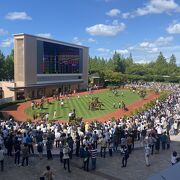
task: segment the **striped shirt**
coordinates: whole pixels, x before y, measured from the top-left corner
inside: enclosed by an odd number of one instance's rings
[[[92,149],[91,152],[91,158],[96,158],[97,154],[97,149]]]

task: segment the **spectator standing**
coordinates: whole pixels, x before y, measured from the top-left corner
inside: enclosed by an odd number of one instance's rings
[[[75,138],[76,146],[76,156],[79,157],[80,145],[80,137],[77,131],[76,133],[76,140]]]
[[[56,148],[59,148],[60,144],[60,138],[61,134],[59,130],[56,132],[55,133],[55,138]]]
[[[26,159],[26,166],[28,166],[29,160],[29,152],[27,144],[24,144],[24,145],[22,149],[22,166],[24,166],[24,162]]]
[[[170,135],[168,133],[167,138],[167,143],[166,141],[167,145],[167,149],[171,148],[170,147],[170,144],[171,140],[170,139]]]
[[[150,150],[150,145],[146,145],[148,146],[145,146],[145,158],[146,166],[150,166],[150,159],[149,161],[150,154],[151,148]]]
[[[37,152],[38,150],[40,161],[42,159],[43,153],[43,146],[44,146],[43,142],[39,142],[37,145]]]
[[[33,139],[31,135],[29,133],[26,140],[26,141],[28,145],[29,153],[30,155],[31,153],[34,154],[33,141]]]
[[[92,135],[95,146],[96,149],[97,147],[97,143],[99,138],[97,133],[98,132],[94,131],[93,135]]]
[[[12,134],[10,134],[7,139],[6,143],[7,149],[7,154],[8,156],[12,156],[13,142],[13,138]]]
[[[107,144],[106,139],[104,134],[100,140],[101,150],[101,157],[104,157],[105,159],[106,154],[106,150]]]
[[[2,147],[0,147],[0,161],[1,167],[1,171],[4,171],[4,149],[3,151]]]
[[[153,136],[150,132],[149,137],[149,144],[151,147],[151,155],[155,154],[154,153],[154,146],[156,142],[155,136],[154,138]]]
[[[161,137],[160,138],[162,145],[162,150],[165,150],[166,145],[167,141],[167,136],[165,131],[162,136],[161,134]]]
[[[178,133],[178,122],[176,120],[173,125],[174,131],[174,135],[177,135]]]
[[[66,143],[63,148],[63,153],[64,167],[65,171],[66,169],[66,163],[68,167],[68,172],[71,172],[70,167],[70,162],[69,158],[70,160],[69,153],[71,149],[69,147],[67,143]]]
[[[92,169],[93,170],[97,169],[96,168],[96,161],[97,153],[97,149],[94,143],[92,146],[91,155]]]
[[[84,157],[84,170],[89,171],[89,161],[90,153],[88,147],[85,148]]]
[[[132,137],[128,135],[127,139],[126,139],[129,155],[131,153],[132,149]]]
[[[51,154],[52,146],[52,142],[50,138],[47,138],[46,146],[47,154],[47,158],[48,160],[52,159],[52,152]]]
[[[160,140],[159,136],[156,136],[156,140],[155,144],[156,154],[158,154],[160,149]]]
[[[70,149],[69,155],[71,160],[72,158],[73,150],[73,146],[74,142],[71,136],[70,135],[69,133],[68,135],[67,142]]]
[[[16,138],[14,145],[15,156],[14,163],[18,165],[20,164],[20,158],[21,146],[20,141],[16,140],[18,139]]]
[[[61,142],[59,147],[60,149],[60,162],[63,163],[63,143]]]
[[[112,139],[111,137],[108,142],[109,156],[112,157],[113,148],[113,144]]]
[[[123,149],[122,154],[123,155],[122,162],[122,168],[126,167],[127,165],[127,161],[129,157],[128,147],[127,149],[126,145]]]

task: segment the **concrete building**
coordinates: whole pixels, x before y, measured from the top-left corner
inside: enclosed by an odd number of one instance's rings
[[[56,93],[62,93],[77,90],[82,90],[87,88],[88,82],[88,65],[89,51],[88,47],[73,44],[45,38],[27,34],[21,33],[23,34],[15,34],[14,37],[14,87],[10,86],[10,90],[14,92],[14,99],[31,98],[40,98],[43,96],[51,96]]]
[[[13,101],[15,96],[15,92],[10,90],[12,88],[14,88],[14,83],[11,81],[0,81],[0,105],[6,103]]]

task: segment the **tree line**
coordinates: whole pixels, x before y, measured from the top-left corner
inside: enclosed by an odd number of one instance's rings
[[[162,52],[160,52],[156,60],[149,63],[140,64],[135,62],[131,54],[127,58],[123,57],[120,53],[115,52],[111,58],[107,60],[103,58],[97,57],[89,57],[89,74],[92,74],[97,73],[103,78],[112,82],[123,82],[129,80],[134,80],[157,81],[165,81],[167,80],[171,82],[180,82],[180,67],[178,67],[176,63],[176,58],[174,54],[173,56],[173,53],[168,62],[167,60],[164,56]],[[14,79],[14,50],[12,50],[10,54],[6,56],[0,51],[0,81],[3,80],[10,80]]]
[[[13,80],[14,78],[14,50],[12,50],[10,54],[6,56],[0,51],[0,81],[5,80]]]
[[[94,58],[90,57],[89,60],[89,74],[97,73],[103,78],[112,82],[122,82],[130,80],[133,81],[141,80],[150,81],[157,81],[180,82],[180,71],[180,67],[178,67],[176,63],[176,58],[174,54],[173,56],[173,53],[168,62],[167,60],[164,56],[162,52],[160,52],[156,60],[149,63],[140,64],[135,62],[131,54],[127,58],[123,57],[120,53],[115,52],[111,59],[106,60],[95,56]]]

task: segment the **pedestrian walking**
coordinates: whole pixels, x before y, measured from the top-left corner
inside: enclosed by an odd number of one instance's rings
[[[122,152],[123,157],[122,160],[122,168],[126,167],[127,165],[127,161],[129,157],[129,155],[128,148],[125,146]]]
[[[149,157],[150,159],[150,154],[151,150],[150,145],[146,145],[148,146],[145,146],[145,158],[146,166],[150,166],[150,160]]]

